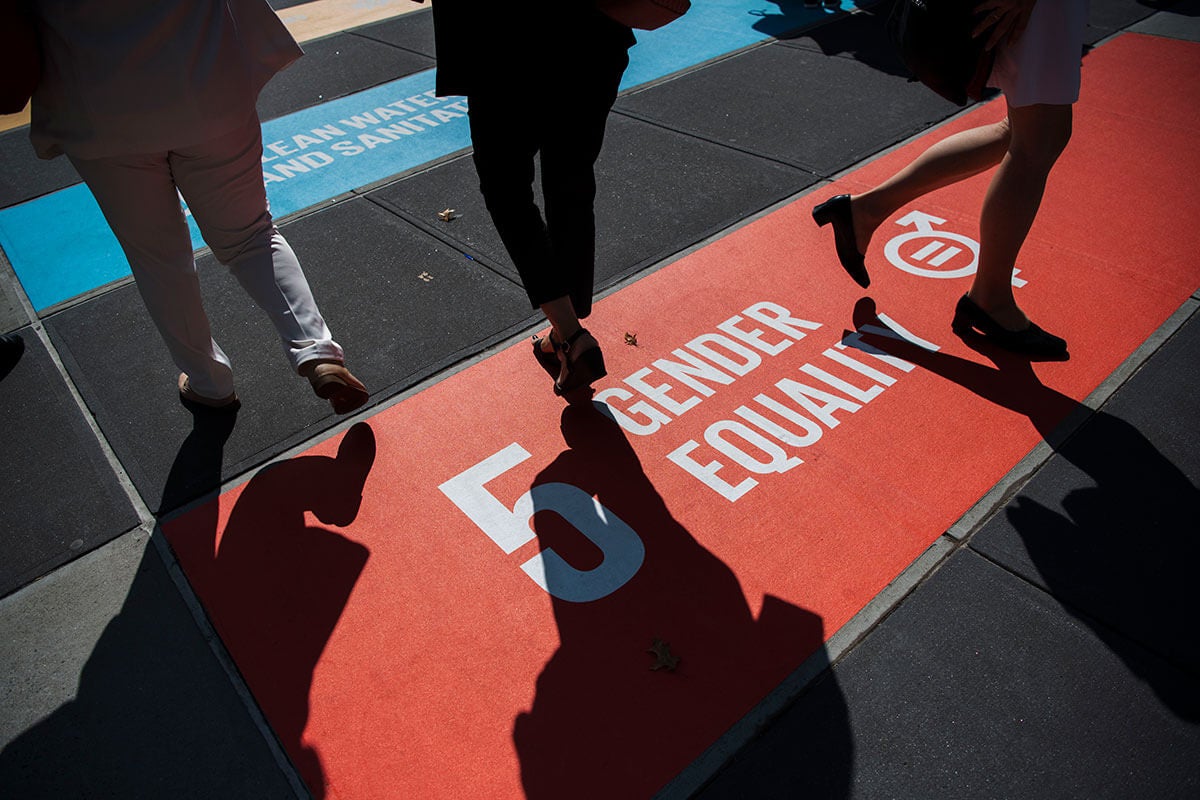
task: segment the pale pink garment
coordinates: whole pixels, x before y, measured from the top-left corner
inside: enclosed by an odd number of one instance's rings
[[[989,85],[1002,90],[1009,104],[1017,107],[1039,104],[1070,105],[1078,100],[1083,39],[1088,13],[1088,0],[1038,0],[1027,28],[1015,45],[1000,47]]]

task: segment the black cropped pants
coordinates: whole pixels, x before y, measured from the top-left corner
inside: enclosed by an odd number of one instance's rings
[[[629,30],[597,14],[594,31],[549,55],[542,74],[530,76],[543,102],[530,106],[528,89],[519,92],[517,83],[474,91],[468,98],[474,160],[487,209],[519,274],[533,308],[568,295],[580,319],[590,315],[595,274],[594,165],[602,148],[606,123],[628,61],[627,49],[633,41]],[[535,156],[539,157],[544,216],[536,204],[534,192]]]

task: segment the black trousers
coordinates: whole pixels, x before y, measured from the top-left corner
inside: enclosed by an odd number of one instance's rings
[[[531,109],[517,82],[473,91],[468,98],[474,160],[487,209],[516,268],[533,307],[568,295],[580,319],[590,315],[595,271],[594,165],[602,146],[607,119],[628,61],[629,31],[598,15],[596,35],[575,40],[575,48],[562,48],[545,67],[545,73],[533,77],[544,102]],[[539,157],[545,218],[534,197],[535,157]]]

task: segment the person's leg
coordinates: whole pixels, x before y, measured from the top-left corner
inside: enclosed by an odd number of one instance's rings
[[[595,279],[595,228],[594,205],[596,190],[594,166],[602,148],[607,120],[628,61],[627,49],[632,39],[627,31],[599,13],[583,17],[579,36],[572,38],[572,49],[558,56],[570,66],[560,71],[564,83],[558,92],[562,99],[557,113],[545,121],[541,138],[540,161],[547,228],[554,268],[567,276],[568,295],[539,305],[552,327],[555,341],[570,343],[562,354],[558,385],[588,384],[605,373],[598,343],[590,333],[581,329],[580,320],[591,314]],[[552,344],[547,339],[542,342],[543,351]]]
[[[256,115],[252,115],[243,128],[207,143],[175,150],[168,156],[175,181],[202,234],[218,261],[227,266],[248,294],[267,315],[276,328],[293,369],[312,359],[342,360],[343,350],[332,338],[293,250],[275,227],[268,206],[261,170],[261,131]]]
[[[921,196],[987,170],[1001,162],[1009,148],[1011,121],[1007,118],[999,122],[960,132],[936,143],[894,175],[876,187],[861,194],[850,196],[854,233],[859,252],[865,254],[871,238],[878,226],[899,209]]]
[[[362,405],[368,397],[365,387],[344,367],[344,354],[325,323],[297,257],[272,221],[261,171],[261,129],[257,116],[252,114],[243,128],[212,141],[172,151],[169,158],[175,180],[202,234],[220,263],[225,264],[254,302],[267,314],[279,336],[292,369],[310,380],[317,395],[330,401],[336,413],[347,413]]]
[[[209,321],[204,310],[193,255],[193,248],[165,153],[100,159],[70,159],[91,191],[125,253],[145,306],[178,368],[187,375],[191,390],[214,401],[233,397],[233,377],[229,359],[212,338]]]
[[[574,68],[565,71],[567,80],[557,114],[547,121],[540,156],[546,220],[555,268],[567,273],[570,299],[579,318],[590,316],[594,289],[596,230],[594,212],[596,189],[594,166],[602,148],[608,116],[617,95],[621,78],[628,63],[628,56],[622,42],[597,37],[591,48],[586,48]]]
[[[540,144],[540,132],[534,119],[513,120],[510,98],[506,95],[483,92],[469,97],[469,114],[474,162],[487,209],[501,239],[518,272],[532,308],[566,295],[568,287],[561,272],[555,269],[550,242],[545,223],[533,197],[534,159]]]
[[[1017,331],[1028,327],[1029,321],[1016,303],[1012,289],[1012,275],[1017,257],[1037,214],[1049,173],[1069,141],[1072,129],[1072,105],[1034,105],[1008,108],[1011,131],[1010,144],[989,186],[983,205],[980,223],[980,253],[979,266],[968,296],[1003,327]]]
[[[566,360],[559,360],[555,345],[559,348],[580,330],[579,319],[573,305],[566,271],[557,269],[549,234],[533,195],[534,157],[538,151],[540,132],[531,122],[523,126],[513,126],[505,98],[485,95],[473,95],[469,101],[473,156],[480,182],[480,188],[494,225],[517,269],[532,307],[540,309],[552,326],[552,333],[535,342],[539,362],[560,381],[567,370]],[[589,344],[594,346],[594,339],[586,334],[576,339],[572,349],[577,355]]]
[[[618,93],[621,79],[629,62],[627,50],[633,40],[629,31],[597,11],[576,20],[578,30],[558,56],[567,66],[559,71],[563,84],[558,92],[562,97],[559,113],[547,119],[541,152],[542,181],[547,223],[556,267],[567,272],[573,306],[580,319],[590,316],[594,289],[596,231],[594,213],[596,189],[594,166],[602,148],[609,114]]]

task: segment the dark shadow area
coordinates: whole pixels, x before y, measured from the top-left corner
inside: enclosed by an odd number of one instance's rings
[[[21,734],[0,752],[0,796],[24,800],[63,800],[67,798],[135,798],[283,800],[294,796],[286,780],[192,618],[153,544],[147,543],[119,613],[107,624],[83,666],[74,698]]]
[[[182,403],[192,417],[192,427],[179,449],[167,475],[157,513],[161,514],[178,508],[202,494],[221,485],[224,448],[237,422],[238,405],[228,410],[214,409],[193,403]]]
[[[324,797],[324,773],[318,752],[303,742],[313,671],[369,557],[368,548],[325,527],[306,524],[306,511],[328,526],[345,526],[354,521],[360,508],[364,483],[374,463],[376,448],[374,433],[367,423],[358,423],[346,432],[335,457],[302,456],[266,467],[245,486],[218,540],[217,504],[210,503],[187,516],[187,532],[171,530],[171,540],[220,637],[231,654],[279,740],[316,798]]]
[[[30,325],[0,337],[0,474],[0,543],[0,598],[8,595],[138,526],[139,518],[88,422],[59,371],[50,352]]]
[[[863,330],[864,326],[887,328],[877,317],[873,299],[865,298],[855,307],[854,322],[865,342],[965,388],[988,401],[1026,416],[1056,455],[1004,510],[1008,531],[995,520],[972,539],[972,547],[1041,584],[1146,682],[1178,717],[1200,722],[1200,641],[1192,633],[1200,606],[1193,587],[1195,567],[1200,561],[1200,539],[1196,521],[1200,516],[1200,492],[1194,482],[1133,424],[1104,410],[1093,412],[1079,402],[1043,384],[1029,361],[977,341],[967,343],[993,364],[978,363]],[[1148,669],[1144,647],[1193,677],[1187,679],[1172,670]],[[980,446],[986,447],[987,431],[980,431]]]
[[[27,798],[280,798],[295,796],[193,619],[157,554],[147,549],[120,613],[108,624],[83,669],[76,698],[12,742],[0,755],[0,782],[4,796]],[[336,457],[303,456],[266,468],[246,485],[222,532],[215,500],[168,525],[171,541],[204,599],[206,610],[279,739],[316,798],[324,797],[324,775],[318,754],[301,740],[308,716],[312,673],[368,557],[368,549],[330,529],[305,523],[310,510],[326,526],[344,526],[353,521],[360,507],[362,488],[375,459],[374,433],[362,422],[347,431]],[[234,414],[196,413],[195,426],[172,468],[172,479],[190,482],[189,469],[219,470],[221,443],[232,428]]]
[[[1186,5],[1182,8],[1174,8],[1179,5],[1179,0],[1137,0],[1138,4],[1156,10],[1165,10],[1169,9],[1181,14],[1192,16],[1200,15],[1200,6],[1192,5]]]
[[[561,645],[539,676],[532,708],[516,718],[513,731],[526,797],[536,800],[569,796],[580,798],[648,797],[671,780],[807,658],[824,652],[825,629],[818,615],[768,594],[756,619],[734,573],[677,521],[646,474],[620,427],[589,402],[575,402],[564,410],[560,426],[567,446],[532,482],[533,525],[544,569],[542,581],[550,593]],[[824,797],[847,797],[853,751],[845,706],[831,672],[820,683],[830,706],[819,733],[826,746],[820,762],[798,753],[812,784],[824,786]]]
[[[832,13],[850,11],[854,10],[855,4],[850,0],[816,0],[814,5],[806,5],[806,0],[768,0],[763,10],[750,10],[750,14],[759,18],[751,27],[756,31],[780,39],[789,38],[807,29],[821,25],[829,20]],[[771,9],[775,5],[777,10]]]
[[[4,380],[18,363],[25,351],[25,341],[19,334],[13,333],[0,335],[0,381]]]
[[[758,31],[781,40],[799,43],[812,42],[825,56],[845,56],[886,74],[904,77],[910,76],[887,33],[886,24],[893,7],[893,0],[883,0],[862,9],[859,13],[839,15],[831,19],[822,13],[814,19],[815,9],[805,9],[802,0],[771,0],[780,8],[780,15],[767,14],[752,27]],[[841,8],[853,11],[854,5],[844,0]],[[825,9],[838,7],[834,4]]]

